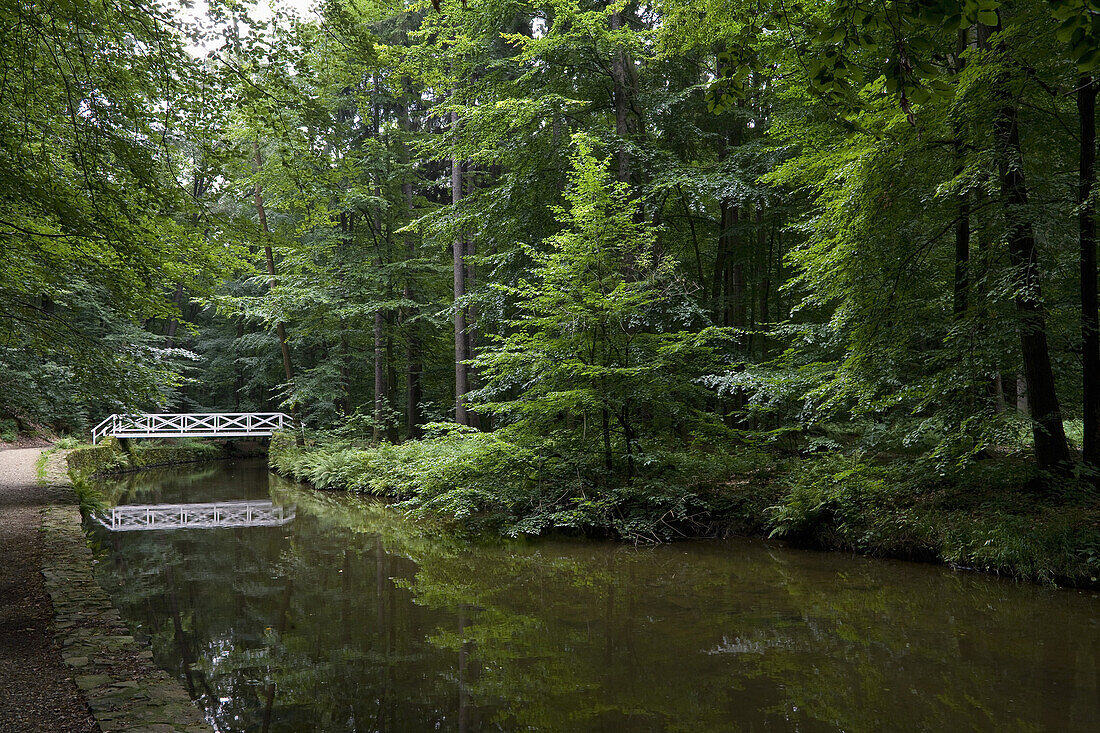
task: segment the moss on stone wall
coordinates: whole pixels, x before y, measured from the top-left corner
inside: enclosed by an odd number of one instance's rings
[[[66,459],[69,474],[75,479],[103,473],[128,469],[127,457],[116,439],[108,438],[97,445],[84,445],[73,449],[67,454]]]
[[[144,469],[153,467],[260,454],[264,452],[261,445],[248,446],[232,443],[224,445],[216,443],[187,440],[169,443],[157,441],[132,441],[127,447],[114,438],[106,438],[96,446],[84,445],[71,450],[66,457],[70,476],[75,480],[99,474],[110,474]]]

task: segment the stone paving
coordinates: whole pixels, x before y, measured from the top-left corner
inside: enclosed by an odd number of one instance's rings
[[[102,731],[127,731],[131,733],[209,733],[213,730],[190,699],[182,684],[154,665],[150,648],[135,641],[105,592],[92,576],[92,556],[81,527],[81,518],[76,496],[65,474],[62,453],[51,454],[47,472],[53,501],[42,512],[44,578],[55,612],[54,633],[62,647],[62,655]]]

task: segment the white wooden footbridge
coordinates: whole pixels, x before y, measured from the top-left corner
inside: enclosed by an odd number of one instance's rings
[[[276,505],[272,501],[247,500],[210,503],[139,505],[125,505],[112,507],[95,518],[109,530],[116,531],[238,528],[243,527],[273,527],[285,525],[295,518],[297,508],[292,505],[287,507]]]
[[[294,418],[282,412],[250,413],[131,414],[111,414],[92,430],[92,443],[96,444],[105,437],[128,438],[236,437],[268,437],[278,430],[288,429],[294,426]]]

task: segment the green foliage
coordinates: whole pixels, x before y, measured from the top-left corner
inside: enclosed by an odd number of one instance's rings
[[[502,431],[483,433],[451,424],[427,425],[431,438],[396,445],[384,444],[369,448],[322,444],[299,447],[287,440],[271,442],[270,459],[275,470],[323,489],[345,489],[394,499],[397,507],[413,516],[440,519],[473,532],[493,532],[509,536],[536,535],[553,531],[615,536],[636,541],[658,541],[684,535],[718,533],[714,508],[729,500],[718,487],[734,470],[761,461],[762,456],[684,450],[653,453],[648,471],[632,483],[608,488],[599,450],[565,451],[561,445],[528,442],[520,432]]]
[[[196,440],[181,440],[168,444],[156,441],[134,441],[126,451],[116,438],[106,438],[97,445],[81,445],[71,450],[66,457],[69,475],[75,480],[86,479],[94,476],[175,464],[212,460],[226,456],[225,450],[212,443]]]
[[[858,454],[847,456],[833,453],[795,461],[787,465],[788,474],[767,519],[772,535],[812,546],[910,558],[938,560],[961,567],[984,570],[1044,583],[1095,584],[1098,573],[1097,551],[1100,528],[1094,494],[1087,481],[1061,479],[1037,473],[1032,465],[1014,458],[986,461],[948,470],[938,469],[926,459],[877,464]],[[1042,497],[1051,493],[1060,497],[1056,502]]]
[[[127,465],[125,453],[115,438],[108,438],[94,446],[88,445],[76,447],[67,454],[66,459],[70,476],[75,480],[89,477],[98,474],[124,469]]]
[[[704,318],[688,299],[671,259],[657,256],[655,232],[636,217],[639,204],[631,198],[628,185],[612,180],[607,163],[594,157],[590,138],[577,135],[566,197],[568,208],[556,209],[562,231],[548,240],[546,254],[532,253],[531,278],[506,291],[516,303],[516,314],[506,329],[474,363],[486,381],[481,407],[528,434],[561,427],[567,416],[576,432],[584,432],[587,422],[604,432],[606,466],[612,469],[611,422],[629,462],[644,442],[667,430],[703,430],[715,421],[701,409],[706,395],[694,380],[703,375],[715,352],[711,344],[730,334],[715,328],[691,329]]]
[[[836,534],[836,545],[845,549],[852,549],[873,544],[873,515],[882,509],[888,490],[885,478],[857,456],[850,457],[839,454],[833,454],[814,461],[807,466],[800,465],[787,479],[790,487],[781,504],[770,508],[773,513],[771,536],[798,539],[827,528]]]
[[[288,441],[273,443],[270,458],[277,471],[320,488],[343,489],[388,498],[405,516],[443,524],[460,532],[499,534],[512,537],[560,532],[613,537],[639,542],[661,542],[685,536],[720,535],[730,532],[764,532],[800,545],[911,559],[934,560],[1045,583],[1095,584],[1100,538],[1097,509],[1087,484],[1062,483],[1060,502],[1042,501],[1043,484],[1052,480],[1021,459],[996,459],[945,471],[924,457],[877,464],[864,454],[832,452],[779,461],[767,453],[744,449],[734,452],[672,451],[660,455],[661,468],[629,484],[604,489],[594,482],[601,469],[598,458],[585,464],[576,455],[534,450],[502,435],[450,428],[432,439],[370,448],[318,444],[299,447]]]
[[[832,547],[956,558],[1044,577],[1081,573],[1027,566],[1027,556],[1090,546],[1060,512],[1058,489],[1024,472],[1000,487],[1010,495],[1038,485],[1051,510],[1028,536],[993,501],[983,541],[907,473],[916,464],[956,488],[986,460],[1016,461],[1034,445],[1020,335],[1044,333],[1061,412],[1081,444],[1080,164],[1073,98],[1100,62],[1095,0],[764,3],[671,0],[654,5],[471,0],[432,11],[415,4],[325,2],[307,19],[283,11],[259,21],[239,2],[212,3],[208,28],[192,29],[211,51],[193,60],[167,5],[130,2],[7,4],[0,11],[0,416],[74,435],[114,411],[291,409],[319,438],[307,451],[275,438],[281,469],[315,483],[392,497],[409,510],[515,535],[560,530],[650,539],[719,531],[716,520]],[[211,457],[209,446],[139,444],[130,451],[78,449],[73,460],[84,473]],[[476,410],[487,434],[449,425],[460,399]],[[789,467],[745,485],[745,457]],[[456,396],[461,356],[467,353],[473,391]],[[1026,229],[1038,244],[1032,257],[1010,247]],[[1096,494],[1080,484],[1075,501],[1089,511]]]
[[[191,355],[165,345],[162,335],[149,332],[142,322],[179,318],[179,308],[165,294],[182,286],[199,295],[234,263],[236,248],[197,228],[176,177],[184,155],[177,155],[176,142],[193,131],[185,104],[176,105],[177,95],[189,94],[192,68],[168,7],[159,2],[126,2],[4,3],[0,11],[0,95],[5,100],[0,118],[0,252],[0,384],[0,411],[70,430],[83,429],[105,411],[161,404],[179,380],[180,365]]]

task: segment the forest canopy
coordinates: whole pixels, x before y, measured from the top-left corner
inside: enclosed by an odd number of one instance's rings
[[[601,482],[630,482],[682,455],[745,445],[803,451],[838,448],[922,456],[939,465],[963,465],[1016,450],[1050,471],[1081,471],[1100,462],[1100,354],[1096,277],[1095,100],[1100,62],[1100,5],[1092,0],[692,1],[618,2],[479,0],[403,3],[325,0],[302,14],[279,6],[270,14],[238,0],[212,0],[202,17],[161,1],[2,1],[0,20],[0,418],[79,433],[110,412],[286,410],[337,441],[400,443],[455,422],[544,456],[568,456]]]

